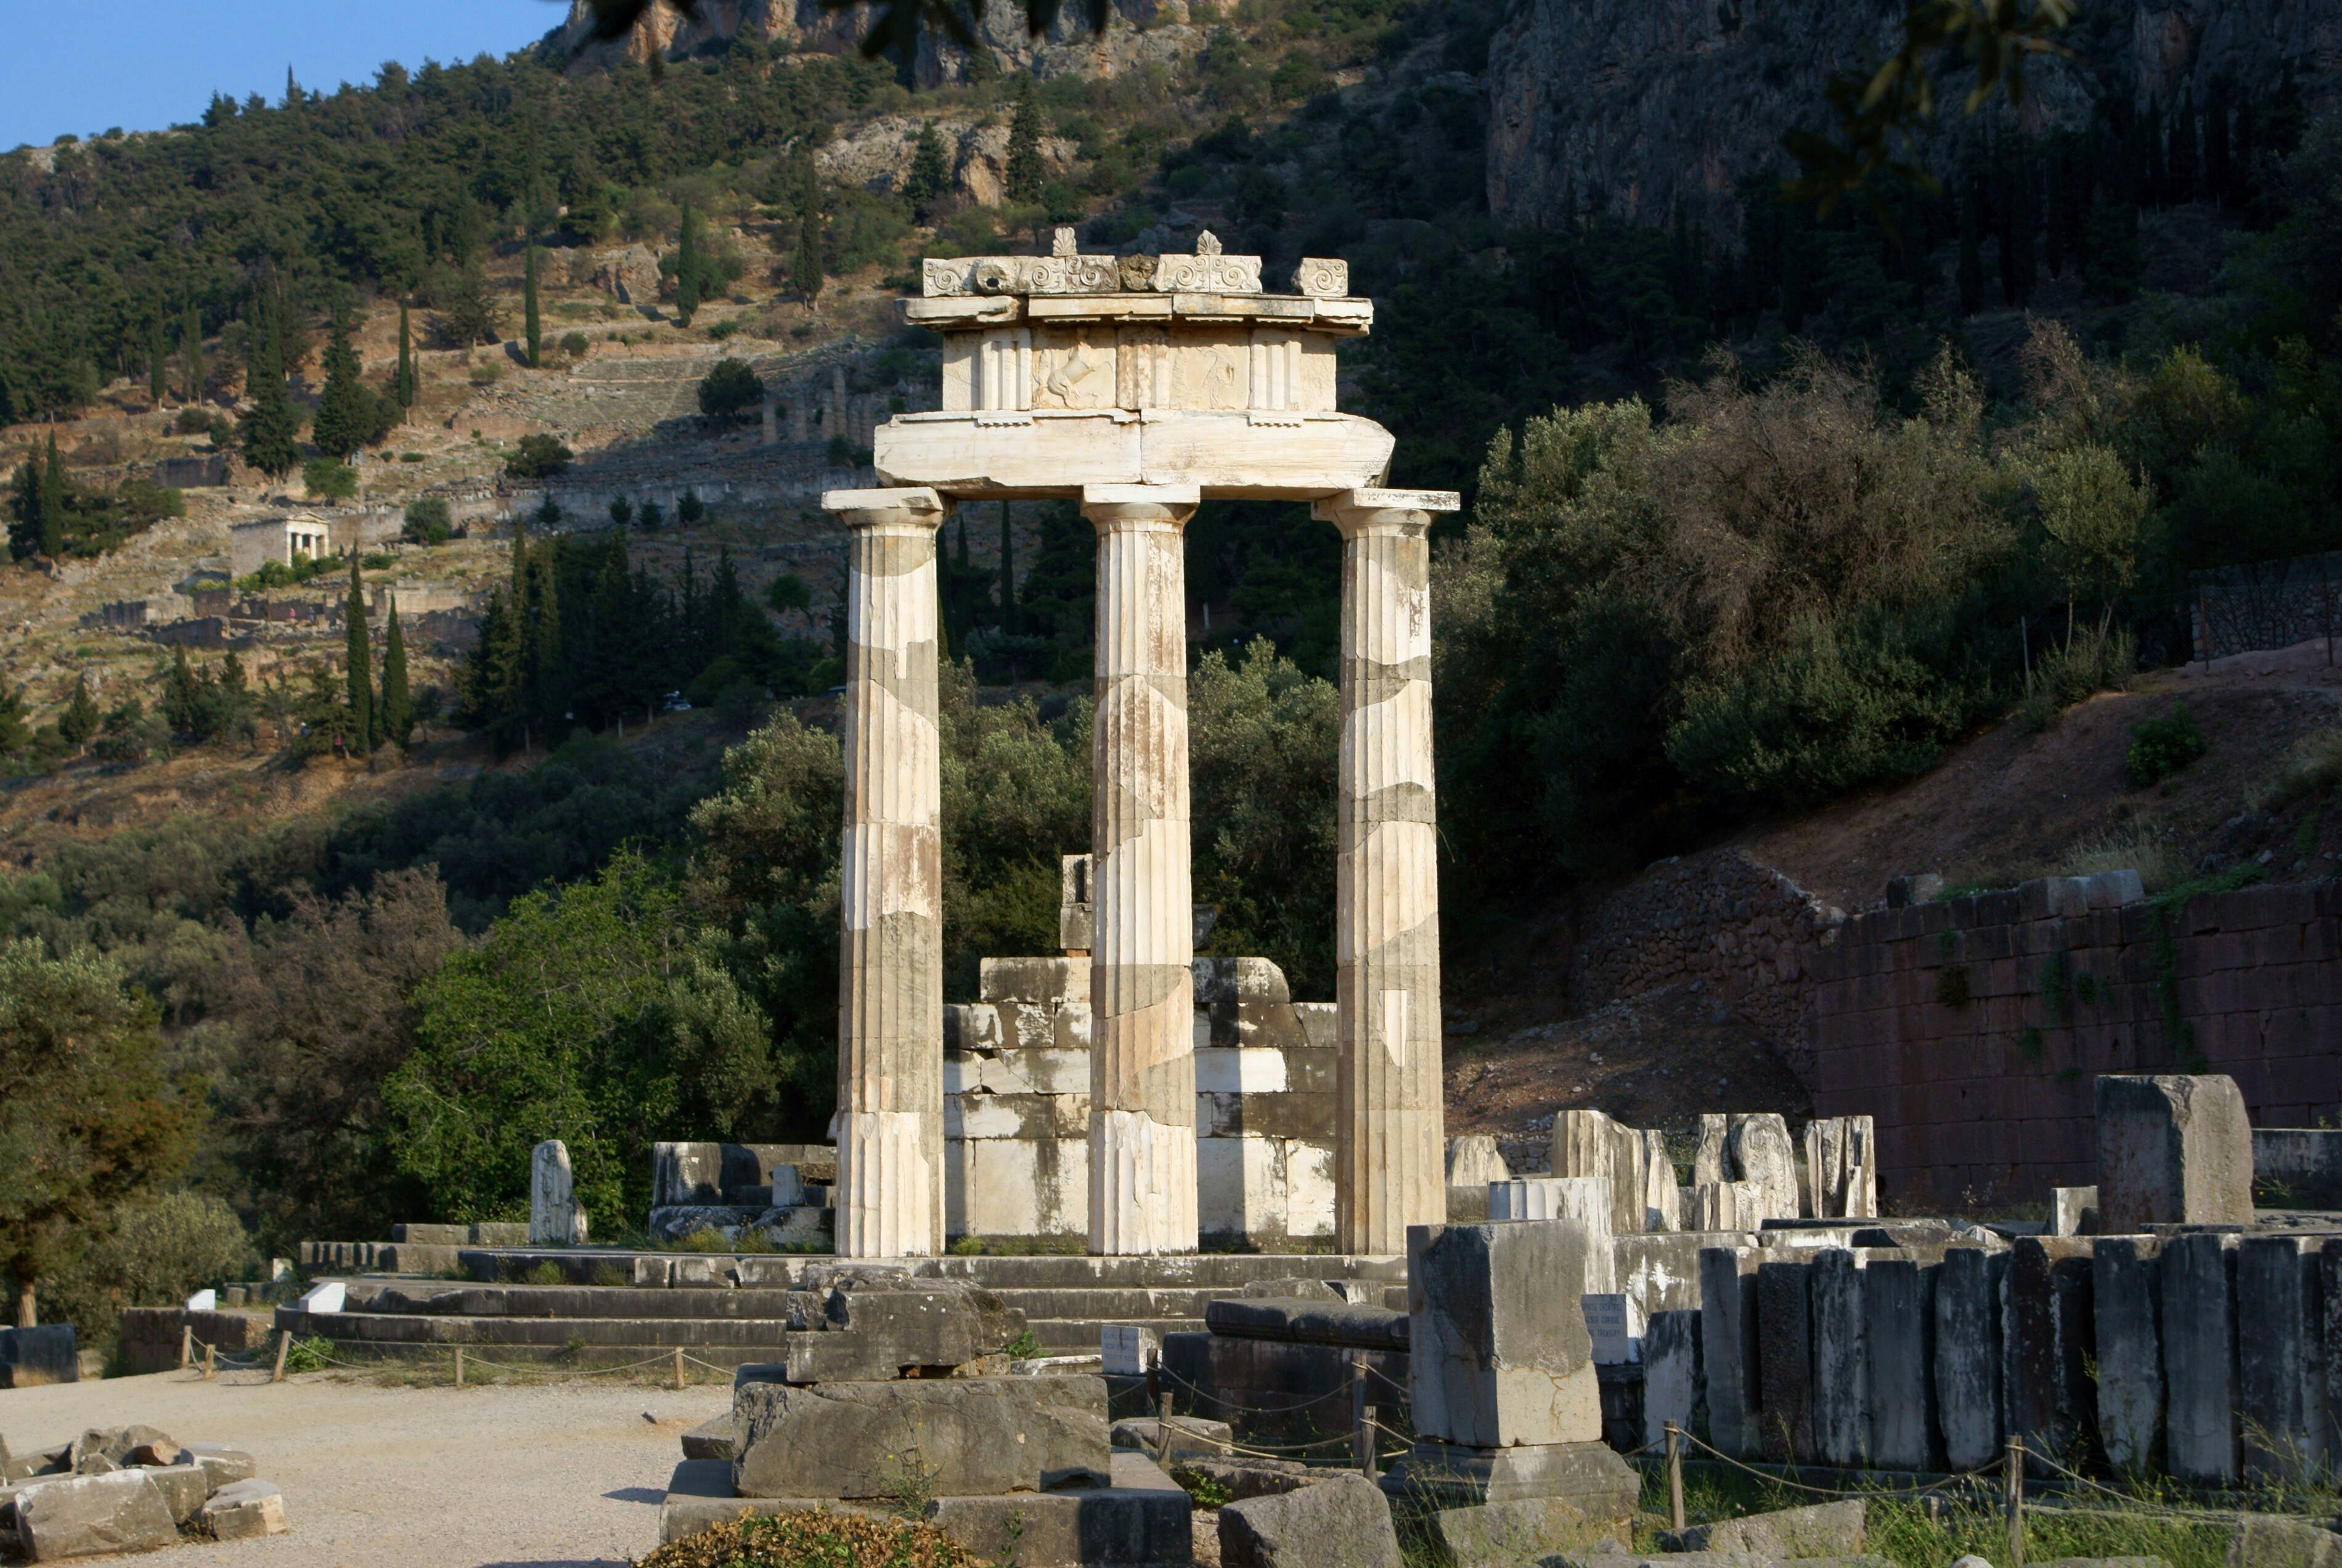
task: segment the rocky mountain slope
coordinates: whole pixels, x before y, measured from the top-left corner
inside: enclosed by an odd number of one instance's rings
[[[1831,75],[1874,65],[1891,50],[1904,8],[1898,0],[1526,0],[1496,33],[1487,53],[1487,200],[1499,222],[1554,226],[1573,212],[1604,211],[1629,220],[1668,225],[1678,213],[1727,236],[1740,233],[1742,181],[1782,171],[1781,133],[1796,125],[1817,125]],[[2081,126],[2101,95],[2127,90],[2137,106],[2207,104],[2216,83],[2270,85],[2290,67],[2313,111],[2342,91],[2342,10],[2318,0],[2094,0],[2069,35],[2071,55],[2034,65],[2022,120],[2030,132]],[[1957,143],[1947,128],[1927,148],[1930,164],[1949,163]],[[1956,83],[1946,126],[1957,126]]]

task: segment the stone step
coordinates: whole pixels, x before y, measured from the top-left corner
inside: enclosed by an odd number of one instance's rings
[[[952,1256],[869,1262],[905,1268],[916,1276],[966,1279],[994,1288],[1238,1288],[1254,1282],[1294,1278],[1405,1283],[1405,1259],[1395,1255],[1201,1253],[1166,1256],[1096,1256],[1066,1254]],[[697,1283],[786,1289],[796,1284],[808,1269],[832,1267],[841,1261],[826,1253],[706,1254],[606,1249],[465,1248],[458,1254],[462,1269],[478,1282],[535,1283],[548,1268],[575,1284],[634,1285],[641,1289]]]
[[[782,1320],[788,1314],[789,1292],[770,1288],[678,1288],[656,1292],[629,1286],[492,1284],[431,1286],[425,1283],[393,1278],[370,1292],[366,1281],[353,1287],[351,1309],[376,1314],[508,1318],[611,1318],[635,1320]],[[1230,1293],[1226,1287],[1162,1289],[1127,1286],[1085,1288],[1008,1287],[995,1293],[1029,1318],[1077,1318],[1101,1322],[1136,1322],[1201,1317],[1209,1301]]]

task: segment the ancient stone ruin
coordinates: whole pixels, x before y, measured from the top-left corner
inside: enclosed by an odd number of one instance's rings
[[[229,1541],[284,1533],[288,1527],[282,1493],[257,1474],[251,1454],[210,1443],[183,1444],[155,1427],[136,1425],[87,1431],[67,1443],[18,1455],[0,1440],[0,1543],[27,1562],[41,1563],[105,1553],[150,1551],[185,1540]]]

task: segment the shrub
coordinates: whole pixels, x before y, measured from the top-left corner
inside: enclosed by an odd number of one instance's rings
[[[522,480],[541,479],[565,470],[574,460],[574,453],[553,435],[538,434],[523,436],[517,448],[505,461],[505,471],[508,477]]]
[[[760,404],[765,392],[761,379],[746,362],[728,356],[717,361],[698,386],[698,403],[703,413],[712,417],[728,417]]]
[[[378,571],[389,569],[395,564],[395,557],[385,552],[370,552],[361,555],[360,567],[366,571]]]
[[[197,1289],[248,1276],[255,1262],[253,1248],[233,1209],[215,1195],[183,1192],[115,1207],[103,1233],[69,1270],[45,1283],[47,1313],[74,1323],[84,1343],[112,1341],[120,1311],[131,1306],[175,1306]]]
[[[2184,702],[2176,704],[2167,714],[2133,724],[2129,730],[2131,743],[2126,762],[2132,784],[2144,789],[2179,771],[2209,750],[2207,743],[2194,724]]]
[[[2263,810],[2323,794],[2342,784],[2342,725],[2314,732],[2296,747],[2267,786],[2259,804]]]
[[[564,335],[560,341],[560,346],[563,352],[573,358],[583,358],[587,355],[590,346],[589,341],[582,332],[573,330]]]
[[[171,425],[174,433],[182,435],[191,435],[207,433],[211,427],[212,416],[200,406],[190,405],[179,409]]]
[[[320,456],[305,463],[302,470],[305,487],[310,496],[316,499],[348,500],[356,495],[358,476],[355,469],[335,458]]]
[[[640,1560],[640,1568],[702,1568],[714,1563],[732,1568],[816,1568],[826,1564],[887,1564],[894,1568],[981,1568],[985,1560],[932,1524],[909,1520],[816,1512],[807,1512],[722,1523],[656,1549]]]
[[[2053,723],[2060,710],[2103,691],[2124,689],[2136,671],[2136,640],[2129,632],[2084,626],[2076,631],[2063,648],[2052,645],[2027,673],[2021,711],[2029,727],[2038,733]]]
[[[412,543],[435,544],[445,542],[452,534],[452,516],[446,500],[437,496],[425,496],[409,503],[405,509],[402,537]]]

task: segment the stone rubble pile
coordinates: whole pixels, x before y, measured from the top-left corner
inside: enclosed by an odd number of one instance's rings
[[[207,1443],[184,1444],[155,1427],[136,1424],[113,1429],[89,1429],[69,1443],[16,1456],[0,1438],[0,1543],[28,1562],[42,1563],[104,1553],[154,1550],[185,1539],[235,1540],[284,1533],[288,1528],[283,1495],[277,1487],[255,1475],[255,1462],[247,1453]]]
[[[897,1268],[843,1265],[806,1276],[806,1288],[794,1292],[779,1360],[737,1370],[731,1416],[686,1433],[663,1513],[663,1540],[673,1541],[739,1515],[823,1508],[922,1516],[989,1558],[1013,1558],[1023,1568],[1171,1568],[1191,1559],[1188,1497],[1139,1453],[1114,1453],[1107,1423],[1106,1381],[1095,1373],[1022,1371],[1045,1363],[1011,1362],[1005,1348],[1026,1332],[1024,1314],[964,1281],[916,1278]]]

